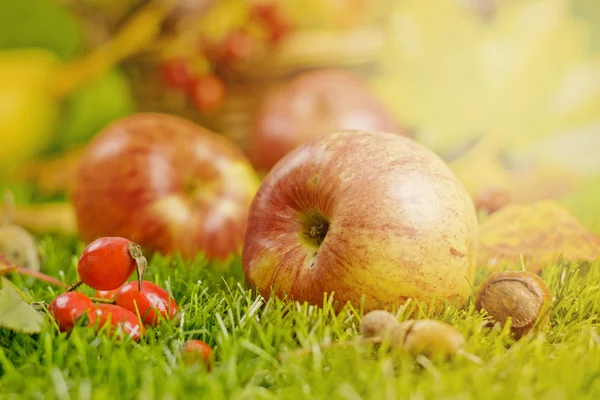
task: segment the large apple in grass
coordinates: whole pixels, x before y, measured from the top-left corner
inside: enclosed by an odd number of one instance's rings
[[[97,135],[85,150],[73,183],[72,196],[80,235],[87,242],[102,236],[118,236],[127,238],[151,250],[167,253],[178,252],[187,259],[202,251],[210,258],[224,258],[241,248],[250,203],[258,187],[258,179],[250,164],[238,148],[227,139],[179,117],[155,113],[139,113],[124,118],[110,125]]]
[[[379,131],[407,134],[407,130],[401,127],[387,108],[374,94],[363,80],[348,71],[333,69],[323,69],[301,73],[288,82],[269,93],[261,103],[248,138],[248,155],[255,168],[262,171],[268,171],[286,154],[299,145],[321,134],[345,129]]]
[[[267,297],[272,293],[317,305],[322,303],[325,293],[332,293],[340,306],[348,302],[359,305],[363,296],[366,310],[397,305],[410,298],[427,303],[444,300],[459,301],[468,294],[473,283],[477,248],[477,221],[473,204],[462,184],[438,156],[409,138],[387,133],[348,131],[323,135],[300,146],[283,158],[265,177],[251,207],[243,251],[243,265],[248,281]]]

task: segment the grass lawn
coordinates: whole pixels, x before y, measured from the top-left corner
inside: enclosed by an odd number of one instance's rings
[[[583,266],[549,265],[542,274],[555,296],[549,330],[514,342],[506,329],[486,327],[486,320],[474,310],[472,297],[463,310],[448,306],[443,313],[431,316],[451,323],[467,337],[467,352],[479,357],[481,361],[460,357],[450,362],[430,362],[426,359],[393,358],[370,346],[353,346],[317,351],[312,354],[278,359],[279,352],[352,338],[357,335],[361,310],[348,307],[336,314],[329,299],[319,308],[277,300],[266,301],[245,287],[239,259],[225,265],[209,265],[202,258],[187,264],[178,259],[157,256],[151,260],[147,278],[170,290],[185,313],[179,323],[165,323],[148,333],[139,344],[130,339],[115,341],[104,335],[96,337],[90,328],[76,328],[68,339],[48,318],[40,334],[32,336],[0,330],[0,399],[101,399],[120,398],[143,399],[203,398],[262,399],[272,398],[291,399],[426,399],[433,398],[456,399],[563,399],[600,398],[600,337],[596,331],[600,314],[600,264]],[[46,258],[46,272],[67,282],[75,280],[77,256],[83,249],[82,244],[71,240],[46,237],[41,240]],[[179,344],[189,338],[202,339],[214,347],[217,361],[209,373],[200,365],[186,366],[180,357]],[[27,289],[35,299],[49,301],[59,292],[45,283],[12,278],[14,282]],[[422,318],[427,316],[415,303],[396,311],[399,319],[406,319],[409,312],[417,310]],[[478,281],[486,274],[480,271]]]

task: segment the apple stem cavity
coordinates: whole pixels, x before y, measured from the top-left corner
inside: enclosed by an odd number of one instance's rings
[[[306,230],[305,229],[304,234],[308,239],[309,243],[318,248],[324,240],[328,232],[329,228],[329,222],[322,215],[318,214],[314,214],[308,218],[304,225]]]
[[[135,260],[136,264],[136,271],[138,279],[138,283],[139,291],[143,290],[142,289],[142,283],[145,272],[147,268],[147,259],[144,257],[141,246],[133,243],[129,247],[129,253],[131,257]]]

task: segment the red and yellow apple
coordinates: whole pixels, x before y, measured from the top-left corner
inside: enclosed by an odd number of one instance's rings
[[[429,304],[446,300],[460,302],[469,293],[474,277],[477,249],[477,220],[473,204],[463,185],[437,155],[409,138],[393,134],[361,131],[346,131],[322,135],[300,146],[283,158],[265,177],[251,206],[242,256],[248,282],[267,298],[273,294],[316,305],[322,304],[325,293],[332,293],[340,306],[347,303],[360,304],[362,296],[367,310],[397,305],[410,298]]]
[[[407,134],[407,131],[400,127],[386,107],[369,89],[365,82],[351,73],[343,70],[325,69],[303,73],[267,95],[258,111],[248,139],[248,156],[257,170],[268,171],[286,154],[294,148],[310,139],[322,134],[339,130],[351,129],[356,130],[382,131]]]
[[[118,236],[128,238],[148,249],[165,253],[179,252],[183,257],[191,257],[202,251],[210,258],[224,258],[241,248],[250,203],[258,187],[258,178],[250,164],[238,148],[229,140],[180,117],[154,113],[139,113],[124,118],[110,125],[97,135],[85,150],[73,182],[72,197],[80,235],[87,242],[102,236]]]

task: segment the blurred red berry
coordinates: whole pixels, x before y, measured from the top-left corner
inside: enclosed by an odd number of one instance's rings
[[[293,29],[292,23],[286,15],[285,16],[276,3],[265,3],[263,4],[258,4],[251,7],[250,14],[251,18],[261,24],[267,31],[270,43],[275,45],[291,33]]]
[[[220,59],[219,61],[225,66],[231,66],[239,62],[247,59],[254,53],[256,46],[255,40],[246,32],[237,30],[228,34],[222,42],[221,44]]]
[[[255,4],[250,7],[249,13],[251,18],[260,22],[268,21],[273,20],[276,16],[278,9],[277,5],[273,3],[264,3],[260,4]]]
[[[269,39],[272,44],[276,45],[286,38],[291,33],[293,29],[291,25],[283,21],[276,23],[272,24],[269,28]]]
[[[184,343],[182,347],[184,360],[187,364],[191,364],[195,363],[200,362],[204,363],[209,369],[211,362],[212,348],[208,344],[201,340],[189,340]]]
[[[213,74],[206,74],[195,79],[190,88],[190,95],[194,105],[198,112],[206,114],[207,113],[211,113],[219,109],[223,104],[226,90],[224,82],[220,78]]]
[[[173,88],[182,89],[186,89],[191,81],[191,74],[189,66],[185,60],[179,59],[172,59],[164,62],[160,67],[160,71],[163,82]]]

